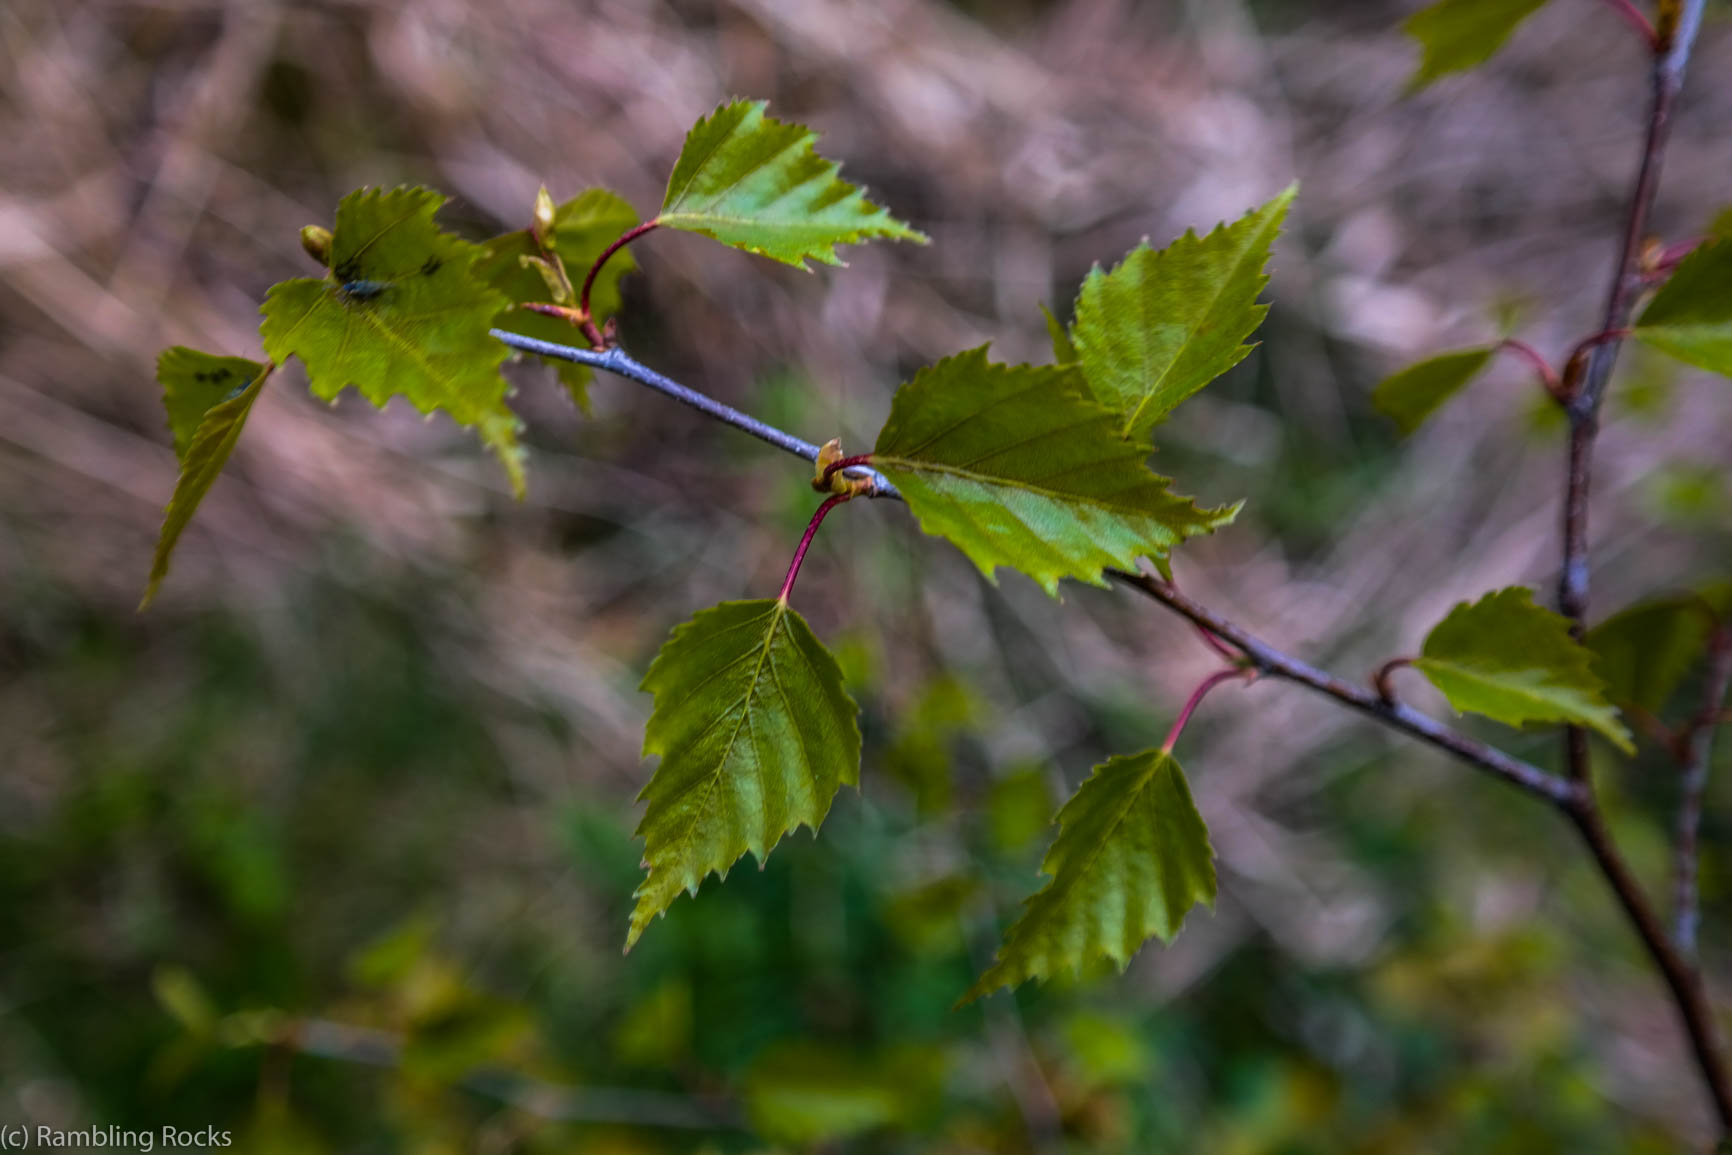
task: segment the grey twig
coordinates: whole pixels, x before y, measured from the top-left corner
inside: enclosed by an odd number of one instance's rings
[[[791,454],[815,462],[821,450],[819,446],[785,432],[674,381],[637,361],[616,346],[602,351],[558,344],[497,329],[490,330],[492,336],[514,349],[607,371],[651,388],[715,419],[739,429]],[[873,486],[865,496],[901,500],[901,495],[894,485],[878,471],[867,466],[852,466],[843,471],[846,476],[869,479]]]
[[[1722,622],[1714,632],[1701,706],[1678,742],[1682,771],[1681,794],[1676,833],[1675,885],[1676,889],[1675,938],[1679,950],[1692,960],[1696,955],[1699,918],[1698,875],[1699,861],[1699,832],[1715,734],[1732,681],[1732,622]]]

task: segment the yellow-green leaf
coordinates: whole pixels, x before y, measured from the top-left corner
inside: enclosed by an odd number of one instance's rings
[[[1025,903],[1023,913],[1007,934],[995,961],[964,997],[964,1002],[1029,980],[1081,975],[1090,962],[1108,958],[1121,969],[1151,936],[1168,942],[1177,934],[1188,911],[1199,902],[1213,906],[1216,878],[1207,829],[1195,806],[1179,763],[1165,750],[1152,750],[1112,758],[1097,767],[1057,815],[1060,831],[1041,865],[1051,881]]]
[[[649,668],[641,688],[655,695],[655,708],[646,728],[644,754],[662,759],[639,797],[648,807],[636,833],[645,840],[644,863],[648,873],[636,891],[627,950],[682,891],[693,893],[711,872],[723,876],[748,849],[761,862],[780,839],[802,824],[817,830],[841,784],[858,785],[860,745],[856,705],[846,692],[839,666],[799,614],[777,599],[725,603],[704,611],[676,629]]]
[[[1091,270],[1079,293],[1072,336],[1085,381],[1096,400],[1122,417],[1120,435],[1144,440],[1173,408],[1246,357],[1252,346],[1244,343],[1268,311],[1256,301],[1268,278],[1264,271],[1270,250],[1297,190],[1295,185],[1236,222],[1221,225],[1203,238],[1189,231],[1162,251],[1142,243],[1111,271]]]
[[[263,373],[265,366],[250,359],[209,354],[183,346],[174,346],[163,351],[158,358],[156,370],[157,379],[163,390],[164,404],[177,458],[184,459],[187,448],[208,411],[221,402],[239,394]]]
[[[1103,586],[1106,567],[1132,568],[1139,556],[1162,555],[1180,542],[1230,523],[1239,508],[1205,509],[1167,490],[1168,480],[1147,469],[1148,445],[1119,437],[1121,419],[1085,397],[1075,366],[1007,366],[990,362],[983,347],[948,358],[922,370],[898,391],[873,453],[873,463],[899,487],[924,530],[957,544],[990,579],[1001,564],[1023,571],[1055,597],[1059,580],[1067,577]]]
[[[522,451],[517,442],[517,421],[506,404],[507,384],[498,371],[508,350],[487,333],[507,299],[472,274],[481,249],[439,229],[432,216],[446,198],[426,188],[400,188],[388,191],[364,190],[345,197],[339,206],[331,249],[331,274],[323,279],[296,279],[277,284],[267,294],[261,333],[266,351],[278,364],[295,355],[304,362],[313,393],[328,400],[352,384],[374,405],[382,406],[393,396],[402,395],[424,413],[445,412],[461,426],[476,427],[484,442],[499,456],[520,495],[524,487]]]
[[[1634,751],[1630,736],[1605,696],[1603,683],[1593,670],[1593,653],[1571,636],[1568,622],[1561,615],[1534,604],[1530,589],[1514,587],[1490,593],[1476,603],[1461,603],[1429,633],[1416,664],[1457,711],[1477,713],[1515,727],[1534,722],[1570,724],[1593,728],[1626,753]]]
[[[805,268],[807,259],[841,266],[834,245],[880,238],[926,242],[925,236],[866,199],[863,191],[840,179],[838,166],[813,151],[816,134],[801,125],[782,122],[765,115],[766,101],[734,101],[697,122],[689,134],[672,174],[658,221],[662,226],[699,233],[740,249]]]
[[[598,188],[586,191],[556,207],[546,235],[566,267],[575,288],[606,247],[638,223],[637,213],[626,201],[610,191]],[[506,233],[487,242],[474,270],[477,276],[506,296],[512,305],[552,301],[548,286],[535,268],[525,265],[521,258],[538,256],[538,249],[528,229]],[[496,320],[497,328],[556,343],[586,346],[581,331],[559,318],[510,309]],[[628,247],[616,252],[600,272],[592,288],[590,309],[598,324],[619,312],[621,305],[619,285],[623,277],[636,267]],[[592,374],[588,367],[562,360],[539,358],[554,368],[578,405],[588,412],[587,386]]]
[[[1732,238],[1721,238],[1704,243],[1684,258],[1642,312],[1633,334],[1645,343],[1691,365],[1732,377]]]
[[[180,471],[160,532],[146,591],[140,609],[150,604],[167,574],[175,546],[202,501],[229,458],[243,430],[251,409],[273,368],[266,364],[240,393],[211,407],[203,416],[181,457]]]
[[[1377,409],[1396,422],[1404,435],[1412,433],[1429,417],[1482,372],[1494,354],[1496,348],[1488,346],[1443,354],[1419,362],[1400,371],[1381,382],[1372,392],[1372,402]]]
[[[1408,91],[1417,91],[1442,76],[1475,68],[1496,54],[1523,21],[1544,6],[1546,0],[1441,0],[1408,18],[1403,29],[1421,45],[1423,57],[1419,68],[1409,82]]]

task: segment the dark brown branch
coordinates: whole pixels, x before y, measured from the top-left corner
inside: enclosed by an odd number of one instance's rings
[[[1685,0],[1667,9],[1653,39],[1655,52],[1646,136],[1599,332],[1585,353],[1566,365],[1564,385],[1569,413],[1568,461],[1563,509],[1563,555],[1558,587],[1559,606],[1579,638],[1584,630],[1589,594],[1588,510],[1592,472],[1592,455],[1605,393],[1642,286],[1641,256],[1675,107],[1699,27],[1705,0]],[[1732,1094],[1713,1018],[1700,975],[1664,931],[1651,905],[1628,869],[1603,823],[1591,781],[1587,731],[1571,726],[1565,737],[1566,774],[1575,790],[1565,808],[1626,913],[1672,997],[1724,1137],[1732,1135]]]

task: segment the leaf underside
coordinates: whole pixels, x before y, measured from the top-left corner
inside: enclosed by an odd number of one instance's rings
[[[1256,301],[1268,278],[1264,271],[1270,250],[1296,192],[1295,185],[1234,223],[1221,225],[1202,238],[1189,231],[1162,251],[1142,243],[1111,271],[1092,269],[1079,292],[1072,338],[1085,381],[1096,400],[1122,417],[1121,436],[1145,440],[1172,409],[1243,359],[1253,346],[1244,343],[1269,311]]]
[[[475,428],[505,466],[517,493],[524,492],[523,453],[517,442],[518,423],[506,404],[507,383],[498,370],[508,350],[487,333],[507,299],[473,275],[472,267],[482,250],[437,228],[432,215],[446,198],[424,187],[362,191],[344,197],[337,211],[328,278],[287,280],[273,287],[264,300],[261,333],[266,353],[279,364],[294,355],[303,361],[313,393],[329,401],[350,384],[381,408],[394,396],[404,396],[423,413],[444,412],[460,425]]]
[[[1232,520],[1239,506],[1208,510],[1167,490],[1168,481],[1147,468],[1148,445],[1119,438],[1120,419],[1086,397],[1074,366],[1007,366],[989,362],[984,347],[950,357],[922,370],[898,391],[871,459],[901,490],[925,532],[951,540],[991,579],[999,565],[1021,570],[1055,597],[1062,577],[1104,585],[1106,567],[1132,568],[1139,556],[1162,555],[1186,538],[1208,533]]]
[[[1544,6],[1547,0],[1442,0],[1408,17],[1402,28],[1419,43],[1423,53],[1420,66],[1408,83],[1408,92],[1418,91],[1444,75],[1473,69],[1488,60],[1500,50],[1521,23]]]
[[[806,269],[808,259],[831,265],[843,265],[833,246],[879,238],[925,242],[926,237],[865,198],[864,192],[839,178],[839,165],[818,155],[812,147],[817,136],[807,128],[767,117],[764,101],[737,101],[724,105],[692,127],[671,177],[658,221],[664,227],[699,233],[732,246]]]
[[[1482,372],[1494,354],[1493,346],[1447,353],[1421,361],[1394,374],[1375,387],[1371,397],[1374,407],[1394,421],[1404,435],[1410,435],[1427,419]]]
[[[1151,936],[1168,942],[1177,934],[1188,911],[1199,902],[1213,906],[1216,878],[1207,829],[1195,806],[1179,763],[1166,751],[1152,750],[1112,758],[1097,767],[1057,815],[1060,831],[1041,865],[1050,882],[1025,902],[1023,913],[1007,934],[995,961],[962,999],[966,1003],[1002,987],[1015,987],[1029,980],[1082,975],[1091,962],[1108,958],[1121,969]]]
[[[660,755],[661,762],[638,798],[648,806],[636,833],[644,839],[646,876],[637,890],[626,946],[629,951],[649,924],[684,891],[694,893],[711,872],[723,876],[748,849],[761,862],[779,840],[802,824],[817,830],[841,784],[858,786],[861,737],[856,722],[857,707],[845,689],[839,666],[799,614],[777,599],[725,603],[701,612],[675,630],[650,667],[641,688],[655,695],[655,708],[645,730],[644,755]]]
[[[1634,752],[1630,737],[1605,695],[1603,683],[1593,670],[1593,652],[1571,637],[1567,620],[1533,603],[1531,590],[1516,586],[1488,594],[1477,603],[1460,603],[1430,633],[1415,664],[1458,711],[1477,713],[1514,727],[1533,722],[1573,724],[1593,728],[1624,752]]]
[[[589,189],[556,207],[551,234],[553,249],[564,262],[575,287],[607,246],[638,223],[638,215],[629,203],[606,189]],[[551,301],[550,290],[540,274],[519,259],[540,254],[528,229],[503,234],[485,243],[480,260],[474,266],[475,275],[506,297],[512,305]],[[562,319],[511,309],[496,319],[496,326],[507,331],[556,343],[586,346],[581,331]],[[598,324],[621,310],[620,281],[636,267],[628,246],[614,254],[598,275],[591,291],[590,309]],[[588,413],[588,384],[592,376],[589,367],[558,359],[536,358],[553,367],[579,407]]]
[[[161,527],[146,590],[140,608],[147,606],[154,598],[169,570],[172,556],[179,539],[230,456],[243,430],[251,409],[270,374],[271,367],[252,363],[258,372],[242,391],[212,406],[203,415],[182,454],[179,476]],[[210,358],[209,361],[236,361],[230,358]]]
[[[1634,328],[1634,335],[1651,346],[1686,363],[1726,376],[1732,376],[1732,238],[1708,241],[1686,256],[1644,309]]]

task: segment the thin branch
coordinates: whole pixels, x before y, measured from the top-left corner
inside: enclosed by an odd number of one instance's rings
[[[702,394],[679,384],[634,360],[617,347],[601,350],[582,349],[494,329],[490,335],[514,349],[605,370],[653,389],[713,418],[750,434],[793,455],[815,462],[819,453],[819,446],[796,437]],[[879,472],[868,467],[850,467],[846,476],[871,481],[872,487],[863,494],[867,497],[901,499],[901,495],[894,485]]]
[[[1695,959],[1699,918],[1698,882],[1699,834],[1705,791],[1709,774],[1714,736],[1732,680],[1732,624],[1718,627],[1710,651],[1710,660],[1701,707],[1677,742],[1682,766],[1682,793],[1677,823],[1675,853],[1675,939],[1679,950],[1688,958]]]
[[[1653,38],[1655,52],[1646,136],[1628,207],[1619,256],[1608,292],[1602,323],[1585,356],[1574,357],[1566,367],[1564,384],[1570,422],[1563,516],[1562,562],[1558,585],[1559,607],[1579,638],[1584,631],[1589,595],[1588,513],[1593,453],[1604,396],[1642,286],[1641,257],[1675,107],[1702,17],[1705,0],[1682,0],[1662,10],[1664,17]],[[1698,971],[1676,948],[1607,831],[1593,790],[1587,732],[1580,727],[1569,727],[1565,739],[1565,767],[1573,792],[1565,809],[1614,892],[1671,995],[1724,1138],[1732,1135],[1732,1088],[1721,1053],[1714,1016]]]
[[[1325,673],[1265,643],[1192,600],[1167,583],[1144,574],[1109,569],[1109,576],[1153,599],[1240,649],[1253,667],[1264,674],[1304,685],[1442,750],[1475,767],[1557,805],[1566,805],[1577,793],[1571,783],[1459,733],[1402,703],[1385,703],[1378,694]]]

